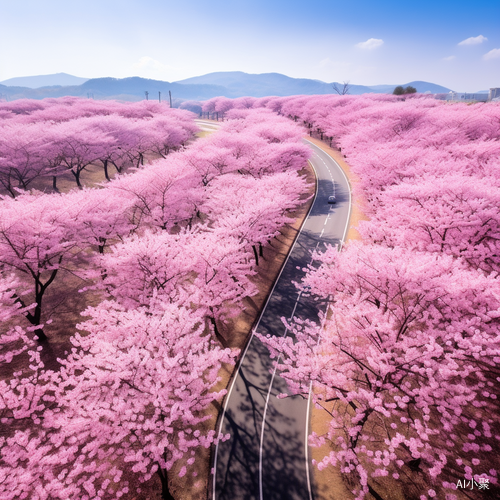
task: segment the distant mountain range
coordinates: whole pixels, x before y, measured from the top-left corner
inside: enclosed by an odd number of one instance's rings
[[[43,87],[56,86],[77,86],[82,84],[88,80],[87,78],[82,78],[67,74],[68,73],[58,73],[56,74],[13,78],[0,82],[2,85],[18,87],[25,87],[34,89]]]
[[[249,74],[242,72],[218,72],[182,80],[176,83],[187,84],[208,84],[224,86],[230,94],[228,97],[250,96],[261,97],[272,95],[280,96],[297,95],[330,94],[335,93],[332,83],[327,83],[317,80],[292,78],[278,73],[254,74]],[[364,85],[349,85],[349,94],[358,95],[366,93],[391,93],[398,84],[392,85],[362,86]],[[431,83],[420,81],[415,81],[404,84],[405,87],[409,85],[415,87],[419,93],[447,93],[451,89]],[[343,84],[337,83],[338,88],[342,88]]]
[[[204,100],[218,96],[234,97],[251,96],[257,97],[272,96],[334,94],[333,83],[327,83],[317,80],[293,78],[278,73],[252,74],[241,72],[218,72],[174,82],[170,82],[133,77],[121,79],[111,78],[84,79],[63,73],[39,76],[14,78],[0,82],[0,98],[11,100],[23,98],[41,99],[48,97],[76,96],[83,97],[92,97],[96,99],[117,99],[131,101],[144,100],[147,91],[150,99],[158,100],[160,91],[162,100],[167,100],[169,90],[175,100]],[[367,93],[391,93],[398,84],[372,86],[350,85],[349,93],[355,95]],[[414,81],[402,85],[415,87],[419,93],[448,93],[451,89],[428,82]],[[337,84],[340,88],[343,84]]]

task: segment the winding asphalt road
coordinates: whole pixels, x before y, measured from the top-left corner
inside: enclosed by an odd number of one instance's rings
[[[299,318],[317,321],[319,311],[325,309],[325,304],[315,300],[307,294],[298,292],[293,283],[300,281],[304,274],[302,269],[311,263],[311,251],[327,244],[341,245],[345,239],[350,218],[351,196],[348,180],[338,164],[323,150],[306,140],[313,150],[312,164],[317,176],[317,190],[315,200],[267,301],[231,383],[219,423],[219,432],[224,435],[230,433],[230,439],[218,444],[214,452],[212,500],[313,500],[315,496],[311,475],[307,436],[309,432],[309,401],[299,395],[277,400],[277,394],[288,393],[286,382],[275,372],[267,349],[253,333],[280,336],[289,334],[280,318]],[[333,193],[333,182],[335,186],[337,203],[329,206],[328,197]]]

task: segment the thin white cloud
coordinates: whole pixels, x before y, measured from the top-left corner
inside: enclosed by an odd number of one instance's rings
[[[134,69],[149,69],[157,71],[161,71],[175,69],[158,61],[148,56],[144,56],[139,59],[134,65]]]
[[[487,53],[483,55],[483,59],[486,60],[488,60],[500,58],[500,48],[496,48],[498,49],[493,49]]]
[[[445,57],[442,59],[445,61],[451,61],[457,58],[455,57],[457,56],[452,55],[451,56]]]
[[[132,71],[136,72],[138,76],[155,79],[166,80],[176,79],[183,76],[181,68],[168,65],[148,56],[143,56],[130,67]]]
[[[480,44],[488,40],[487,38],[482,35],[480,35],[476,37],[470,37],[458,43],[459,46],[463,46],[474,45]]]
[[[332,68],[339,69],[347,69],[352,67],[353,63],[349,62],[336,60],[334,61],[328,57],[327,58],[320,60],[318,66],[319,68],[332,69]]]
[[[364,50],[372,50],[377,48],[383,45],[384,43],[385,42],[381,39],[370,38],[367,41],[356,44],[356,47],[360,48]]]

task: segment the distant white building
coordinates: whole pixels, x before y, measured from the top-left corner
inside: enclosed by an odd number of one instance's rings
[[[491,99],[489,99],[489,93],[462,93],[451,91],[446,95],[445,100],[449,101],[458,102],[486,102]],[[490,93],[491,95],[491,90]]]
[[[500,99],[500,88],[490,88],[489,94],[488,97],[488,101],[490,101]]]

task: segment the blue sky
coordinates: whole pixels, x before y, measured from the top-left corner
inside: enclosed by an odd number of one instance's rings
[[[89,78],[108,76],[118,77],[137,76],[173,81],[216,71],[244,71],[250,73],[280,72],[289,76],[368,85],[405,83],[415,80],[431,81],[459,91],[472,92],[500,86],[500,0],[485,0],[478,4],[460,1],[432,1],[316,0],[303,1],[293,0],[185,0],[176,2],[168,0],[88,0],[84,2],[67,0],[5,0],[0,3],[0,81],[14,77],[63,72]]]

